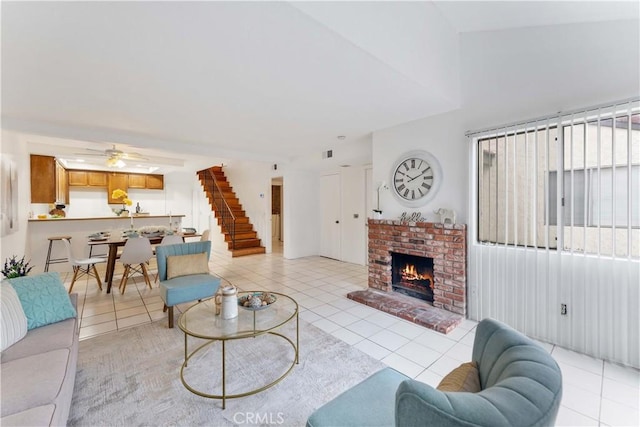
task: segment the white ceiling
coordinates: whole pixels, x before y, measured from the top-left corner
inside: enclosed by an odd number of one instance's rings
[[[2,105],[3,127],[49,136],[49,144],[66,140],[72,153],[83,147],[105,149],[116,143],[119,149],[141,152],[149,156],[238,158],[284,162],[343,144],[361,144],[374,131],[460,107],[458,33],[587,21],[638,18],[638,2],[230,2],[2,2]],[[341,143],[336,139],[339,134],[347,136]]]

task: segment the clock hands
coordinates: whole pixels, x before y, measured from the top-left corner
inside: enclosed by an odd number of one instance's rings
[[[408,182],[411,182],[421,176],[428,170],[430,169],[429,167],[423,171],[415,177],[409,179]]]

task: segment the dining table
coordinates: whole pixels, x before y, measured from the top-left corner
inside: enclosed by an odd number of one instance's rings
[[[111,236],[107,238],[95,239],[89,239],[88,244],[91,248],[100,245],[107,245],[108,249],[106,269],[104,281],[107,285],[107,295],[111,292],[112,283],[115,269],[115,265],[119,248],[125,245],[129,237],[125,236]],[[147,237],[152,245],[156,245],[161,243],[164,235],[153,235],[149,236],[141,236],[143,237]],[[177,233],[182,237],[183,241],[187,238],[201,236],[195,233],[191,234],[183,233]]]

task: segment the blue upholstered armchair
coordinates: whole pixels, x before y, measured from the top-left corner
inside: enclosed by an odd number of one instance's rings
[[[169,312],[169,328],[173,328],[174,320],[174,305],[211,297],[215,294],[220,284],[220,279],[210,274],[208,268],[208,261],[210,257],[211,241],[201,241],[171,245],[161,245],[156,248],[156,255],[160,285],[160,295],[164,302],[164,310]]]
[[[490,319],[479,322],[475,337],[472,360],[478,364],[481,391],[476,393],[464,392],[443,392],[421,382],[413,380],[390,368],[383,369],[321,407],[308,418],[307,427],[333,426],[445,426],[549,426],[554,424],[562,397],[562,382],[561,371],[552,356],[527,337],[500,322]]]

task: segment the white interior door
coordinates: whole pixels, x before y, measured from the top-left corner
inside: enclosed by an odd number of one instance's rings
[[[365,206],[366,218],[372,218],[373,214],[373,189],[372,168],[365,168]],[[365,265],[368,265],[369,261],[369,249],[368,242],[369,244],[368,231],[368,222],[366,219],[364,224],[365,230],[364,236],[365,240]]]
[[[321,228],[321,236],[320,255],[331,258],[341,260],[341,223],[340,174],[334,174],[321,176],[320,181]]]

